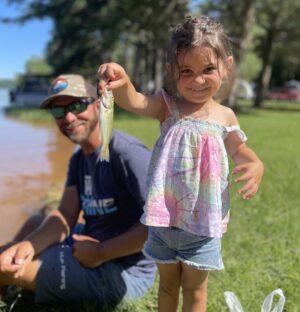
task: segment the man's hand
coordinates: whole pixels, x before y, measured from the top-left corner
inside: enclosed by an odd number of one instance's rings
[[[33,260],[34,254],[34,249],[30,241],[25,241],[13,245],[8,248],[1,254],[0,259],[0,271],[5,274],[11,275],[15,278],[22,276],[22,275],[27,263]]]
[[[245,181],[246,181],[245,185],[238,190],[238,193],[241,194],[243,199],[249,199],[254,196],[257,192],[259,188],[262,178],[264,170],[264,165],[260,162],[249,162],[244,164],[238,165],[233,168],[232,174],[242,173],[244,173],[234,180],[236,181],[234,182],[239,183]]]
[[[79,263],[85,267],[92,268],[96,267],[100,265],[105,261],[101,256],[100,245],[100,241],[93,238],[89,236],[73,234],[75,235],[72,236],[75,242],[74,241],[73,248],[73,255],[79,262]]]

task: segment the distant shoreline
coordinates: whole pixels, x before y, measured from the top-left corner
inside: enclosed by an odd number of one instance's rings
[[[16,81],[14,80],[4,79],[0,79],[0,88],[3,89],[8,89],[15,88],[16,86]]]

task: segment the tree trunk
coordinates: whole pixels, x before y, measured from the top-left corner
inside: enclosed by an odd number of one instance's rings
[[[275,28],[274,23],[272,23],[269,28],[266,35],[265,44],[263,49],[262,62],[263,62],[262,69],[259,76],[257,84],[257,91],[254,103],[254,107],[258,108],[262,107],[263,101],[267,92],[271,76],[272,68],[273,48],[275,33]]]
[[[234,107],[236,103],[237,93],[237,85],[238,79],[241,79],[243,64],[247,50],[248,50],[252,37],[251,29],[254,23],[256,14],[255,4],[255,0],[248,0],[244,2],[244,12],[242,20],[245,22],[242,25],[242,33],[238,50],[238,52],[235,58],[236,65],[235,70],[235,76],[231,78],[234,81],[231,81],[232,85],[228,99],[226,105],[230,107]]]
[[[141,44],[137,44],[136,46],[135,53],[133,71],[133,81],[137,90],[141,91],[143,86],[143,75],[145,68],[145,64],[144,49],[142,45]]]
[[[155,80],[154,78],[155,89],[159,89],[162,88],[163,84],[163,74],[164,70],[163,61],[163,51],[161,48],[157,48],[156,50],[155,63]]]

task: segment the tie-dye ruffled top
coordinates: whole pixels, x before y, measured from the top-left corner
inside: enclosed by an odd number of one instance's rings
[[[229,168],[227,154],[224,144],[224,140],[229,132],[236,131],[242,140],[246,141],[246,136],[240,129],[238,125],[228,127],[198,119],[180,117],[176,105],[166,93],[161,92],[172,116],[161,123],[161,134],[154,148],[148,174],[148,180],[147,197],[141,222],[149,226],[176,227],[197,235],[211,237],[221,237],[226,231],[229,218]]]

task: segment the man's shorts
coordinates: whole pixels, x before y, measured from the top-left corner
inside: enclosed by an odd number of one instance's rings
[[[40,255],[40,266],[36,281],[36,302],[44,304],[53,303],[60,303],[91,302],[103,305],[108,304],[114,305],[119,303],[124,300],[125,301],[142,297],[149,289],[153,285],[155,274],[154,270],[150,269],[151,273],[144,274],[149,271],[149,260],[148,267],[143,268],[143,265],[135,266],[128,266],[128,262],[122,262],[122,258],[107,262],[94,269],[82,267],[72,254],[72,247],[67,244],[58,244],[49,248]]]
[[[148,238],[144,246],[144,254],[149,258],[159,263],[176,263],[180,261],[197,269],[202,270],[220,270],[224,268],[221,255],[221,239],[217,238],[205,237],[192,234],[178,228],[172,227],[149,227],[148,234]]]

